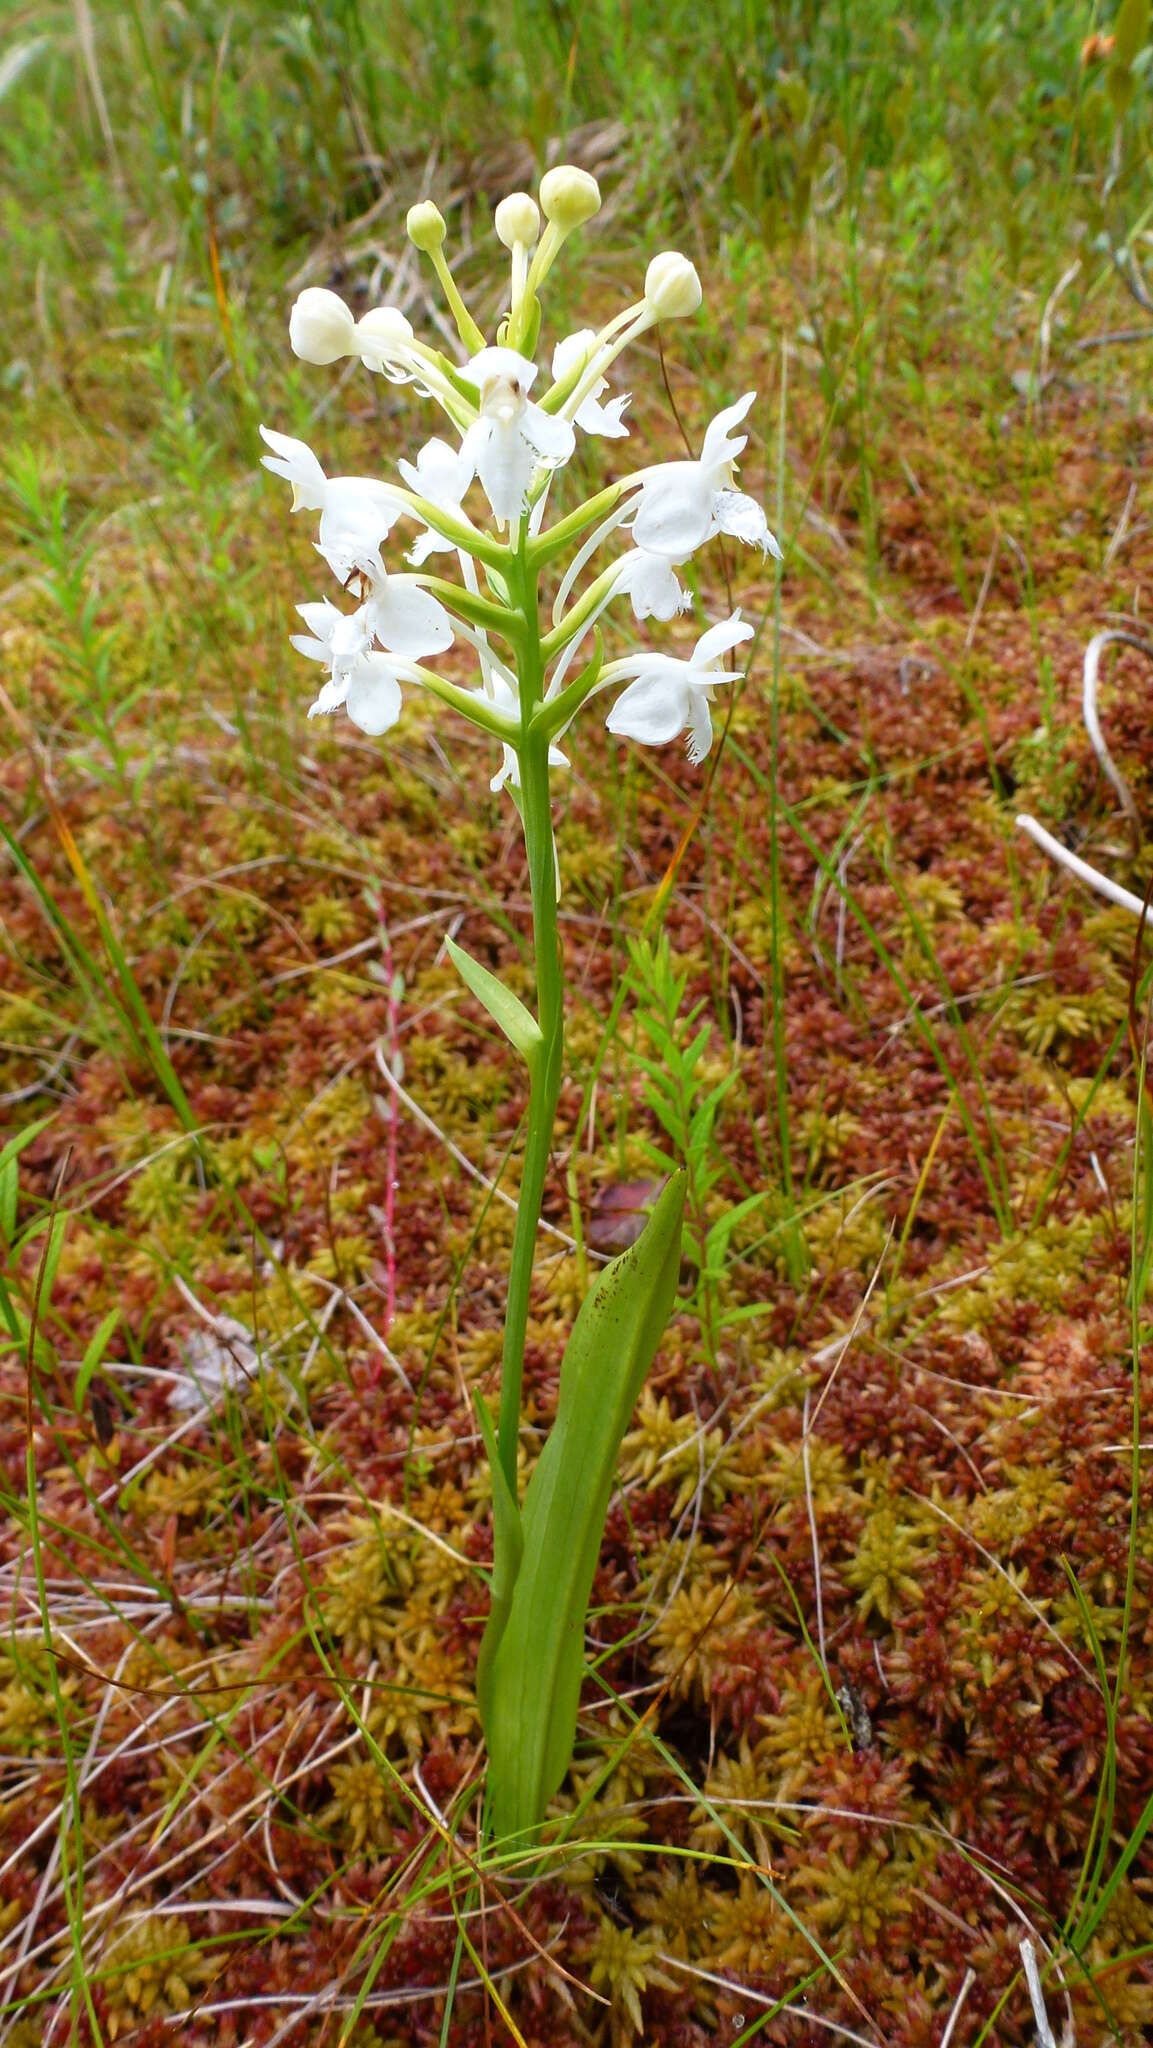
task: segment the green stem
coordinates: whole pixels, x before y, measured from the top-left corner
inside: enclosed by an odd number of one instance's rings
[[[448,265],[441,246],[433,246],[427,252],[441,285],[462,341],[471,354],[475,354],[485,347],[485,337],[466,307]]]
[[[517,1493],[517,1461],[525,1342],[536,1241],[561,1083],[563,1059],[563,968],[557,915],[556,858],[552,824],[547,734],[530,722],[543,694],[543,671],[537,605],[537,576],[527,561],[523,524],[515,572],[511,577],[514,596],[525,621],[519,673],[522,726],[517,748],[520,773],[520,800],[531,888],[538,1021],[543,1041],[530,1063],[530,1090],[525,1151],[512,1248],[503,1348],[498,1438],[500,1461],[515,1500]]]

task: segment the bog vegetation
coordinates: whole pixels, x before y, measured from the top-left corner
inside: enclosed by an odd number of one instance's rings
[[[1130,801],[1121,808],[1082,719],[1082,655],[1103,628],[1141,642],[1150,545],[1149,8],[794,4],[268,5],[78,3],[9,11],[0,56],[4,276],[0,824],[0,1379],[4,1506],[0,1651],[0,2041],[230,2044],[713,2043],[1140,2043],[1153,2023],[1151,1529],[1141,1410],[1153,1209],[1142,1113],[1146,956],[1133,913],[1091,893],[1014,828],[1022,810],[1140,899],[1153,794],[1148,655],[1122,639],[1101,651],[1099,716]],[[412,448],[389,384],[296,362],[283,345],[289,306],[305,286],[337,291],[357,316],[386,300],[448,349],[448,313],[402,230],[407,206],[436,190],[472,311],[493,332],[508,279],[489,230],[492,204],[562,159],[597,176],[605,228],[554,281],[555,337],[626,302],[655,248],[684,247],[706,286],[702,316],[637,344],[630,459],[682,459],[734,393],[758,390],[740,482],[762,502],[784,563],[722,539],[684,571],[695,607],[661,642],[679,652],[737,606],[757,629],[705,766],[581,726],[556,795],[569,1001],[566,1056],[525,1345],[522,1486],[556,1413],[558,1364],[579,1302],[672,1170],[685,1172],[685,1238],[675,1315],[625,1435],[592,1597],[576,1754],[531,1867],[485,1845],[475,1673],[493,1553],[492,1486],[474,1398],[497,1387],[526,1089],[504,1041],[458,979],[446,936],[533,1000],[529,874],[491,748],[414,699],[385,738],[306,718],[312,677],[286,633],[316,556],[259,463],[261,419],[375,476]],[[580,443],[573,502],[605,481],[597,442]]]

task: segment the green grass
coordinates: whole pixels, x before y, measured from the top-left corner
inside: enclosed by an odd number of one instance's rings
[[[1013,837],[1013,812],[1029,808],[1141,893],[1145,878],[1097,780],[1077,708],[1083,642],[1142,599],[1148,342],[1099,342],[1148,318],[1118,272],[1149,226],[1149,112],[1142,58],[1124,122],[1083,38],[1112,24],[1084,5],[609,5],[111,5],[9,11],[0,52],[0,224],[4,233],[0,1080],[5,1136],[32,1133],[0,1173],[4,1623],[0,1641],[0,2037],[7,2041],[416,2042],[814,2040],[818,2021],[870,2042],[1033,2040],[1018,1941],[1031,1928],[1055,2031],[1071,1998],[1078,2043],[1141,2040],[1153,2015],[1149,1889],[1149,1489],[1141,1461],[1150,1181],[1126,1026],[1134,933]],[[489,751],[414,703],[386,742],[306,722],[308,678],[288,642],[293,603],[321,589],[308,535],[258,468],[258,421],[306,436],[333,470],[378,472],[415,445],[410,395],[294,361],[285,316],[302,283],[333,285],[357,308],[396,296],[423,332],[440,312],[402,237],[407,204],[435,192],[470,306],[489,328],[501,305],[490,206],[569,153],[599,175],[607,209],[559,267],[547,339],[617,308],[657,248],[683,246],[704,276],[705,314],[666,335],[664,372],[690,439],[735,394],[759,390],[743,484],[761,491],[787,555],[781,580],[732,545],[692,569],[701,618],[739,602],[761,630],[708,790],[675,753],[616,747],[586,718],[558,802],[570,988],[569,1066],[530,1323],[524,1458],[531,1464],[555,1406],[557,1361],[621,1185],[650,1177],[654,1144],[694,1163],[699,1263],[626,1441],[593,1604],[580,1742],[543,1879],[482,1853],[473,1661],[484,1618],[490,1499],[471,1395],[493,1394],[522,1102],[501,1047],[440,951],[445,932],[530,993],[525,878],[511,812],[488,793]],[[1144,673],[1121,655],[1105,708],[1110,739],[1147,819],[1153,786]],[[635,460],[682,453],[654,348],[629,363]],[[209,1413],[175,1403],[192,1370],[221,1382]]]

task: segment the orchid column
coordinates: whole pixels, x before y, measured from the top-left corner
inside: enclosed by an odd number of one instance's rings
[[[520,1683],[512,1664],[499,1684],[492,1676],[506,1622],[531,1631],[548,1589],[532,1591],[517,1496],[517,1455],[525,1338],[535,1246],[563,1069],[564,989],[557,912],[559,873],[552,823],[552,779],[569,765],[559,743],[591,697],[623,683],[606,719],[612,733],[660,746],[685,733],[689,760],[699,764],[712,745],[711,695],[738,673],[723,662],[753,631],[737,612],[700,633],[690,654],[633,647],[605,662],[600,621],[613,602],[628,596],[634,621],[671,621],[689,606],[676,569],[719,531],[777,554],[759,503],[733,487],[751,393],[711,421],[698,458],[635,470],[546,526],[549,494],[582,435],[626,439],[627,395],[609,395],[609,372],[630,343],[659,321],[689,316],[701,306],[701,284],[689,260],[668,251],[649,263],[643,295],[600,327],[561,337],[551,351],[551,381],[537,399],[543,284],[570,235],[597,212],[601,197],[591,176],[569,165],[546,174],[538,197],[513,193],[496,208],[495,228],[511,259],[507,311],[490,343],[467,308],[445,254],[446,222],[429,200],[410,209],[407,231],[437,276],[462,345],[457,360],[418,337],[401,311],[385,305],[358,318],[329,290],[303,291],[290,318],[291,345],[304,362],[323,366],[348,357],[442,410],[448,438],[427,438],[413,461],[397,460],[397,480],[328,475],[306,443],[263,428],[266,467],[292,485],[293,507],[319,514],[316,547],[350,605],[324,599],[297,607],[308,629],[293,644],[325,671],[310,716],[343,710],[361,732],[382,736],[397,722],[407,686],[426,691],[501,747],[493,791],[507,790],[523,824],[532,894],[536,1013],[450,939],[445,943],[465,982],[527,1064],[530,1094],[504,1333],[499,1430],[491,1447],[497,1536],[490,1622],[477,1681],[502,1812],[513,1830],[535,1826],[568,1761],[554,1746],[513,1793],[514,1757],[529,1754],[508,1701]],[[636,1370],[646,1371],[675,1286],[680,1194],[671,1188],[641,1241],[653,1271],[629,1276]],[[561,1373],[561,1413],[536,1470],[549,1472],[571,1435],[570,1354],[587,1352],[615,1270],[611,1267],[582,1309]],[[604,1468],[605,1505],[619,1437],[606,1423],[634,1382],[618,1372],[617,1402],[582,1396],[603,1435],[574,1452],[576,1496],[582,1495],[582,1460]],[[559,1566],[581,1559],[570,1601],[587,1600],[605,1506],[591,1536],[557,1535]],[[566,1665],[563,1710],[552,1699],[548,1725],[575,1725],[580,1636],[575,1677]],[[406,571],[386,568],[383,545],[401,521],[410,528]],[[428,663],[464,649],[474,674],[462,683]],[[535,1473],[523,1509],[526,1529],[540,1491]],[[594,652],[582,667],[576,657],[595,627]],[[571,1626],[555,1656],[572,1660]]]

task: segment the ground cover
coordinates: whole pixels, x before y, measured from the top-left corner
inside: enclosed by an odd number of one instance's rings
[[[5,1268],[0,2026],[7,2041],[711,2041],[1024,2042],[1036,2035],[1020,1943],[1032,1939],[1053,2024],[1082,2042],[1144,2040],[1153,2014],[1153,1897],[1141,1826],[1152,1773],[1148,1482],[1133,1451],[1148,1343],[1132,1267],[1145,1256],[1130,1004],[1135,924],[1047,866],[1012,821],[1027,809],[1140,894],[1147,874],[1080,725],[1080,657],[1091,631],[1142,615],[1148,342],[1099,341],[1144,319],[1099,237],[1140,236],[1140,99],[1117,131],[1102,72],[1078,61],[1083,9],[994,10],[979,30],[877,11],[853,31],[801,8],[717,15],[729,65],[702,70],[699,26],[677,10],[567,32],[562,14],[409,23],[403,68],[373,16],[179,10],[26,22],[4,93],[13,338],[2,373],[15,426],[7,448],[0,1093],[20,1179],[0,1186]],[[484,1622],[491,1505],[471,1390],[495,1386],[521,1102],[517,1075],[444,955],[446,931],[530,990],[526,880],[513,813],[487,786],[496,762],[415,704],[385,742],[305,719],[310,680],[286,639],[312,551],[256,468],[258,418],[304,433],[349,472],[385,467],[398,413],[380,381],[318,377],[287,357],[286,308],[303,282],[439,319],[400,230],[435,150],[452,174],[457,240],[562,136],[610,198],[571,306],[595,314],[666,241],[684,242],[706,278],[706,316],[666,354],[638,351],[631,433],[652,460],[675,456],[661,373],[693,447],[722,394],[759,390],[743,486],[761,493],[787,551],[783,574],[731,546],[699,615],[740,604],[761,631],[708,774],[585,726],[561,787],[562,929],[576,1001],[527,1358],[526,1471],[553,1410],[562,1344],[591,1271],[708,1087],[731,1080],[694,1193],[697,1237],[758,1194],[673,1324],[625,1444],[596,1590],[580,1742],[544,1875],[479,1867],[474,1657]],[[1148,671],[1125,654],[1102,692],[1110,742],[1149,818]],[[502,286],[477,254],[464,270],[487,318]],[[695,1069],[684,1058],[696,1003],[711,1035]],[[478,140],[499,77],[508,132]]]

